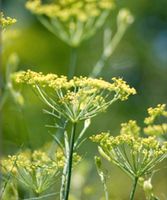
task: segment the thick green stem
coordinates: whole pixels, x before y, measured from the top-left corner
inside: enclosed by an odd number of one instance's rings
[[[135,177],[134,180],[131,193],[130,196],[130,200],[134,200],[134,197],[137,185],[138,179],[138,177]]]
[[[73,123],[72,126],[71,138],[70,143],[70,147],[68,159],[68,165],[67,178],[67,182],[65,190],[65,196],[64,200],[68,200],[69,196],[70,187],[71,181],[72,170],[73,164],[73,153],[74,147],[75,137],[76,127],[76,123]]]
[[[71,51],[70,62],[69,70],[68,77],[70,79],[74,76],[76,71],[77,57],[77,48],[75,47],[71,47]]]

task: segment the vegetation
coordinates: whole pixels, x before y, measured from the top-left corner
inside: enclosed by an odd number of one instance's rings
[[[147,101],[139,102],[141,93],[140,87],[135,88],[129,85],[136,85],[134,80],[139,74],[135,72],[131,79],[121,78],[123,73],[113,73],[112,78],[108,67],[111,63],[111,58],[130,25],[135,21],[135,17],[126,6],[121,6],[116,0],[60,0],[56,1],[26,0],[25,6],[35,17],[35,25],[30,29],[35,30],[39,28],[46,34],[51,42],[46,48],[46,52],[56,46],[55,40],[62,45],[68,45],[63,53],[58,49],[60,57],[54,51],[54,59],[66,62],[66,72],[61,71],[59,67],[50,69],[45,65],[50,59],[47,55],[43,58],[40,47],[43,41],[42,36],[38,41],[37,51],[33,56],[33,46],[35,41],[28,39],[30,33],[25,34],[23,29],[17,30],[14,24],[22,20],[8,17],[1,11],[0,24],[2,35],[1,50],[3,58],[2,83],[0,90],[0,109],[5,115],[2,119],[3,134],[2,141],[3,154],[0,159],[0,175],[1,181],[0,196],[1,200],[30,200],[43,199],[76,200],[83,199],[92,200],[96,199],[103,200],[134,200],[140,198],[148,200],[164,200],[167,196],[163,188],[163,184],[158,184],[158,178],[154,183],[154,177],[162,171],[161,180],[166,180],[164,169],[167,156],[167,121],[167,112],[165,104],[158,104],[163,98],[157,97],[158,105],[148,108],[147,116],[139,126],[136,119],[122,123],[119,133],[115,127],[123,120],[119,118],[128,119],[130,115],[139,119],[143,116],[142,111],[147,105]],[[83,65],[92,65],[88,71],[82,72],[82,62],[79,55],[83,45],[94,40],[102,50],[95,60],[84,51],[83,55],[87,55]],[[39,56],[40,68],[32,67],[30,63]],[[27,52],[23,43],[28,40],[32,46]],[[24,53],[29,58],[28,62],[29,68],[25,67]],[[68,53],[70,49],[70,59],[64,58],[64,53]],[[129,188],[128,175],[132,184],[131,192]],[[98,42],[103,36],[103,48]],[[21,52],[15,53],[18,48],[21,44]],[[25,40],[21,39],[22,31],[25,35]],[[41,107],[45,115],[41,115],[39,111]],[[119,190],[123,182],[125,188]],[[44,65],[40,59],[47,61]],[[10,7],[10,3],[4,3],[6,5]],[[16,48],[12,45],[16,41]],[[107,123],[112,125],[106,128]],[[96,146],[98,150],[98,156],[96,150]],[[110,113],[111,104],[112,108]]]

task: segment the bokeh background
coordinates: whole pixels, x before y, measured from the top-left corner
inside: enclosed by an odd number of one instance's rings
[[[103,28],[96,33],[92,38],[82,43],[78,50],[78,55],[76,75],[88,75],[101,54],[103,42],[103,30],[105,26],[110,26],[114,34],[116,27],[116,16],[120,7],[126,7],[130,9],[135,18],[135,22],[129,28],[114,53],[108,61],[101,75],[104,79],[109,80],[114,76],[123,77],[131,86],[135,87],[137,91],[137,95],[130,97],[128,101],[115,103],[108,111],[93,119],[91,127],[87,132],[87,136],[102,131],[106,131],[110,130],[112,134],[116,135],[119,131],[120,123],[128,121],[130,119],[135,119],[142,127],[142,122],[146,114],[146,109],[151,106],[155,106],[159,103],[167,103],[167,4],[166,0],[153,1],[147,0],[118,0],[116,8],[106,22]],[[18,54],[19,58],[19,70],[32,69],[32,70],[67,75],[70,57],[70,47],[56,37],[42,26],[38,21],[25,7],[25,0],[2,0],[2,9],[6,15],[17,18],[17,23],[11,28],[19,30],[19,34],[5,47],[2,57],[2,78],[1,82],[2,88],[5,77],[6,64],[10,54],[14,52]],[[26,147],[30,146],[34,149],[39,147],[52,140],[45,125],[53,121],[42,113],[44,106],[35,95],[32,90],[25,87],[22,91],[24,98],[24,104],[21,109],[15,102],[11,96],[8,97],[2,110],[2,135],[3,139],[2,143],[3,155],[11,154],[17,151],[22,146]],[[83,156],[83,163],[75,170],[73,182],[73,194],[79,195],[81,200],[91,200],[100,199],[103,195],[102,187],[94,166],[94,155],[97,154],[97,147],[88,140],[83,145],[81,149]],[[118,200],[124,200],[128,199],[131,183],[130,179],[114,166],[111,166],[104,162],[109,174],[108,182],[111,199]],[[162,200],[167,199],[167,175],[166,162],[164,162],[162,170],[155,174],[153,181],[155,192]],[[137,200],[144,200],[142,191],[139,186],[137,193]],[[81,194],[79,192],[79,187],[83,188]],[[53,133],[55,130],[48,130]]]

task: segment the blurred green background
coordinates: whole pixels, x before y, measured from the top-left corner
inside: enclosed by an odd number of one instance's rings
[[[135,17],[135,21],[127,31],[116,50],[107,63],[101,75],[104,79],[109,80],[113,77],[123,77],[131,86],[135,87],[137,91],[137,95],[130,97],[128,101],[115,103],[108,111],[93,119],[91,126],[87,133],[87,136],[98,132],[110,130],[112,134],[117,134],[121,123],[131,119],[136,119],[141,126],[143,118],[146,116],[146,109],[151,106],[155,106],[159,103],[167,103],[167,6],[167,0],[139,0],[117,0],[117,7],[112,13],[101,30],[98,31],[95,36],[84,42],[79,48],[78,53],[77,68],[76,75],[88,75],[101,54],[103,42],[103,28],[109,25],[114,33],[116,28],[116,16],[120,7],[125,7],[129,8]],[[11,28],[19,30],[19,35],[6,46],[3,52],[2,70],[2,88],[5,77],[6,62],[11,53],[16,52],[20,58],[19,70],[31,69],[35,71],[41,71],[46,73],[51,72],[59,74],[67,75],[70,57],[70,47],[56,37],[42,26],[32,14],[26,9],[24,0],[2,0],[2,9],[6,15],[17,18],[18,22]],[[52,123],[52,119],[42,113],[42,109],[45,107],[30,88],[24,88],[22,91],[24,98],[24,105],[21,109],[10,96],[5,103],[2,112],[2,132],[3,139],[2,143],[4,155],[15,152],[22,146],[30,146],[34,149],[40,147],[48,141],[52,139],[45,125]],[[84,189],[81,199],[90,199],[95,200],[102,196],[102,188],[94,166],[94,156],[97,152],[96,145],[92,144],[89,140],[82,145],[81,152],[84,156],[84,165],[88,175],[85,181],[86,189]],[[128,199],[129,191],[131,182],[126,175],[125,175],[116,168],[105,163],[109,170],[109,186],[111,194],[111,199],[120,200]],[[167,175],[166,162],[163,163],[164,168],[159,172],[155,176],[153,184],[155,185],[155,193],[163,200],[167,199]],[[139,187],[137,200],[144,200],[142,192]],[[76,192],[74,182],[73,191]],[[50,129],[53,134],[55,130]],[[80,180],[76,178],[76,182]]]

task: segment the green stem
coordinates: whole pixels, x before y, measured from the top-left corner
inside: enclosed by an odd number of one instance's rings
[[[67,182],[65,190],[65,196],[64,200],[68,200],[69,196],[69,195],[71,180],[72,171],[73,159],[74,143],[75,139],[76,125],[76,123],[73,123],[72,126],[71,139],[70,143],[70,147],[68,161],[68,165],[67,178]]]
[[[99,76],[105,65],[110,56],[112,55],[122,38],[126,30],[127,26],[123,25],[119,27],[118,28],[118,29],[116,33],[109,43],[105,46],[102,54],[100,58],[94,67],[91,73],[90,74],[91,77],[95,77]]]
[[[68,164],[66,160],[64,167],[62,177],[62,182],[60,192],[60,200],[64,200],[66,185],[67,180],[67,176]]]
[[[105,200],[109,200],[109,196],[106,183],[104,182],[103,184],[105,196]]]
[[[75,47],[71,47],[71,48],[70,63],[68,77],[70,79],[74,76],[76,71],[77,57],[77,48]]]
[[[43,199],[49,197],[57,196],[59,193],[59,192],[55,193],[51,193],[38,197],[27,198],[23,200],[36,200]]]
[[[135,177],[134,180],[131,193],[130,196],[130,200],[134,200],[134,197],[137,185],[138,179],[138,177]]]

